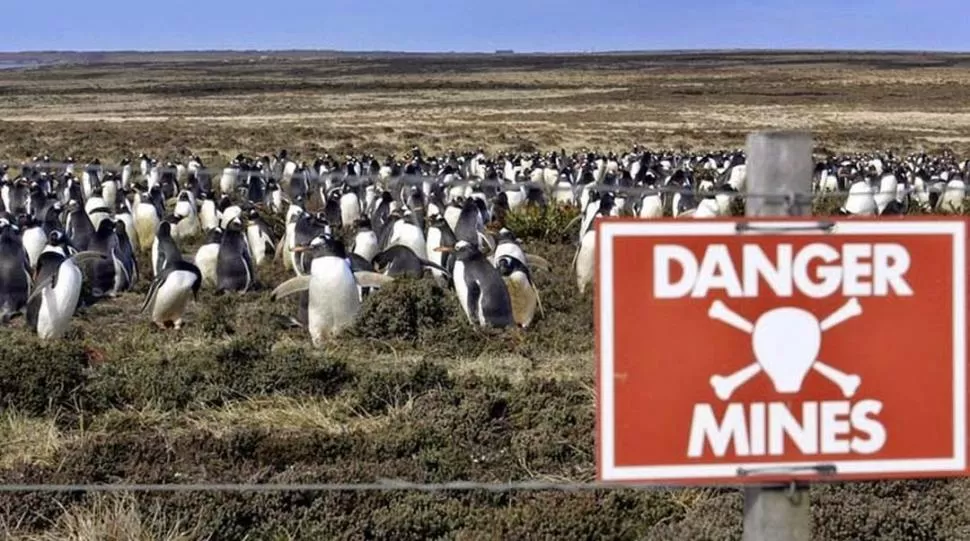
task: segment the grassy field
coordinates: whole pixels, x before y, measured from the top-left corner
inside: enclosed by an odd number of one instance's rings
[[[371,482],[384,477],[418,482],[543,480],[586,481],[594,479],[592,297],[577,297],[570,272],[573,232],[563,230],[570,216],[557,214],[540,224],[518,224],[528,249],[553,261],[553,272],[535,274],[547,315],[526,332],[485,332],[468,328],[452,295],[427,281],[397,282],[369,300],[352,334],[322,349],[311,349],[307,335],[285,325],[295,302],[271,303],[268,292],[285,274],[269,264],[257,271],[265,288],[242,297],[202,294],[182,331],[159,332],[137,313],[148,283],[118,299],[95,304],[76,319],[70,340],[42,345],[21,328],[4,329],[0,349],[0,482],[11,483],[139,482]],[[0,71],[0,158],[14,163],[39,153],[113,162],[142,151],[171,158],[197,153],[213,166],[237,152],[268,153],[284,148],[308,160],[325,151],[402,153],[416,143],[426,149],[626,149],[634,143],[665,147],[737,148],[751,129],[800,126],[814,131],[820,149],[970,150],[970,55],[738,54],[723,55],[522,56],[242,55],[108,55],[83,58],[90,63]],[[0,533],[10,539],[534,539],[738,539],[743,499],[735,489],[682,491],[297,493],[0,494]],[[926,481],[820,486],[812,489],[817,539],[970,539],[970,484]]]

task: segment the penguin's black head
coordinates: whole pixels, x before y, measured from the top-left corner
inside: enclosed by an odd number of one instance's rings
[[[436,213],[429,218],[429,225],[432,227],[440,227],[447,224],[443,215]]]
[[[323,257],[337,257],[341,259],[346,259],[347,255],[345,246],[342,240],[338,239],[326,232],[315,237],[308,243],[294,247],[292,252],[299,253],[309,253],[312,258]]]
[[[435,250],[447,252],[450,251],[454,256],[456,260],[463,261],[470,259],[480,254],[478,247],[467,242],[467,241],[460,240],[451,248],[440,247]]]
[[[161,237],[165,237],[170,236],[172,223],[166,220],[164,220],[159,223],[158,229],[157,236]]]
[[[372,226],[370,219],[365,216],[362,216],[355,221],[355,225],[359,231],[367,231],[371,230]]]
[[[57,229],[53,229],[48,235],[48,243],[53,246],[70,246],[70,241],[64,231]]]
[[[503,227],[498,234],[498,243],[509,242],[516,242],[516,238],[514,234],[508,229]]]
[[[190,200],[190,193],[184,190],[179,193],[177,200],[181,202],[189,202]]]
[[[125,223],[123,220],[116,220],[114,224],[114,231],[119,235],[127,235]],[[109,220],[105,220],[101,223],[107,222]]]
[[[107,237],[115,232],[116,227],[112,220],[104,219],[99,224],[96,234],[99,237]]]
[[[226,227],[226,231],[241,232],[244,227],[243,223],[240,217],[237,216],[230,220]]]
[[[502,276],[509,276],[514,272],[519,271],[527,274],[528,270],[522,261],[512,256],[508,255],[499,258],[497,262],[496,261],[497,268]]]

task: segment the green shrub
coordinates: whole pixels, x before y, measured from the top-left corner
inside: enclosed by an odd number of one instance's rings
[[[573,242],[578,238],[579,224],[578,220],[570,226],[571,222],[580,215],[580,209],[575,206],[551,202],[544,208],[536,206],[524,206],[506,214],[504,226],[514,233],[520,240],[538,241],[556,244]]]
[[[32,415],[41,415],[63,409],[75,409],[87,378],[88,357],[83,344],[78,341],[57,340],[43,341],[31,334],[13,331],[5,333],[4,339],[0,343],[0,407],[12,407],[25,414]]]

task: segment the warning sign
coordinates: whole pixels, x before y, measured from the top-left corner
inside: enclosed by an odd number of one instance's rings
[[[840,220],[820,228],[815,220],[744,219],[750,227],[738,228],[739,220],[666,220],[602,219],[597,225],[596,324],[597,348],[597,463],[601,481],[708,482],[743,482],[819,475],[817,467],[839,479],[961,476],[966,474],[966,241],[968,221],[964,218]]]

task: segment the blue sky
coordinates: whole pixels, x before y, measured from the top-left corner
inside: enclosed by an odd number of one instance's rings
[[[4,17],[9,23],[0,46],[1,51],[54,50],[325,49],[419,51],[492,51],[499,48],[520,51],[589,51],[661,49],[782,48],[970,51],[970,0],[810,0],[742,1],[700,0],[671,1],[631,0],[397,0],[159,0],[4,0]]]

